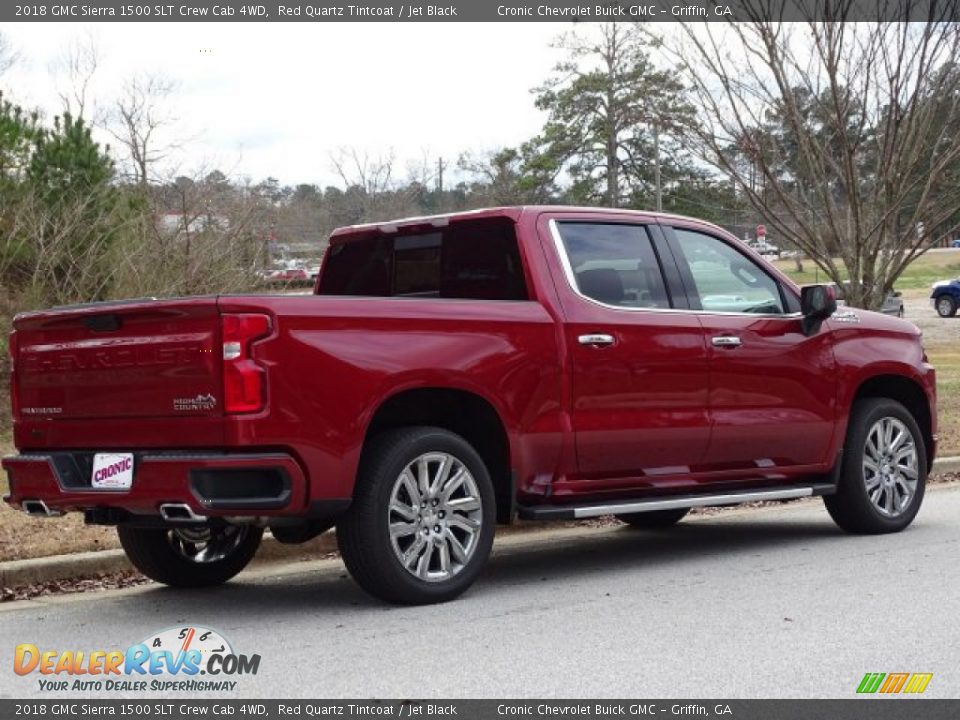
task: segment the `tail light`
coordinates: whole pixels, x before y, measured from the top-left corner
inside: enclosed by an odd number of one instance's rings
[[[10,360],[9,371],[11,407],[12,415],[15,420],[19,418],[20,405],[19,402],[15,369],[17,353],[17,347],[16,332],[12,331],[9,335],[8,340],[8,349]]]
[[[251,346],[254,341],[268,335],[271,329],[270,316],[254,313],[222,314],[224,406],[226,413],[246,413],[259,411],[264,407],[266,390],[266,372],[252,357]]]

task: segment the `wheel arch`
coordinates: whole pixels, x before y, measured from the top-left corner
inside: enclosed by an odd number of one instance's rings
[[[871,376],[862,380],[853,396],[851,405],[861,399],[868,398],[886,398],[897,401],[905,407],[915,419],[922,433],[927,457],[927,472],[931,470],[935,452],[935,439],[933,433],[933,420],[927,395],[922,385],[912,378],[897,374],[885,373]]]
[[[512,522],[515,510],[515,480],[512,468],[510,436],[501,414],[492,402],[477,392],[456,387],[438,386],[422,386],[400,390],[383,399],[372,414],[364,433],[361,457],[372,439],[388,430],[410,426],[431,426],[443,428],[463,437],[477,452],[483,460],[490,474],[495,493],[498,523]]]

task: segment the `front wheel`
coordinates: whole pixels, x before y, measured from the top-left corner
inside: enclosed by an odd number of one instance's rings
[[[874,534],[900,531],[911,523],[919,510],[924,495],[927,472],[926,448],[917,421],[900,403],[886,398],[868,398],[855,403],[850,417],[837,494],[824,496],[825,506],[837,525],[848,532]]]
[[[387,432],[373,439],[363,455],[353,504],[337,527],[338,542],[345,565],[358,584],[370,594],[386,601],[407,604],[425,604],[452,600],[473,584],[490,554],[496,516],[493,486],[483,460],[462,437],[440,428],[414,427]]]
[[[120,542],[132,564],[147,577],[164,584],[177,587],[203,587],[217,585],[227,581],[243,570],[257,552],[264,530],[248,525],[229,525],[218,527],[187,527],[174,529],[140,528],[120,525],[117,529]]]
[[[945,294],[936,299],[936,309],[939,315],[945,318],[955,316],[957,309],[957,304],[953,297]]]

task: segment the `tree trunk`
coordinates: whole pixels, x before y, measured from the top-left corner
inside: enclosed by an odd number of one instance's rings
[[[662,203],[661,170],[659,135],[659,128],[655,121],[652,126],[654,138],[655,168],[655,178],[656,208],[657,212],[662,212],[663,208]]]

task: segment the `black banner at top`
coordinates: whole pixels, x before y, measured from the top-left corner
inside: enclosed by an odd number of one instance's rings
[[[572,0],[551,0],[544,2],[513,0],[460,0],[431,2],[378,0],[352,0],[345,2],[286,0],[180,0],[176,2],[146,2],[134,0],[93,0],[86,2],[35,0],[31,2],[0,2],[0,22],[364,22],[368,21],[391,22],[459,21],[464,22],[597,22],[601,21],[654,22],[694,21],[715,22],[766,19],[789,21],[950,21],[960,19],[959,0],[748,0],[672,2],[668,0],[636,0],[632,2]]]

